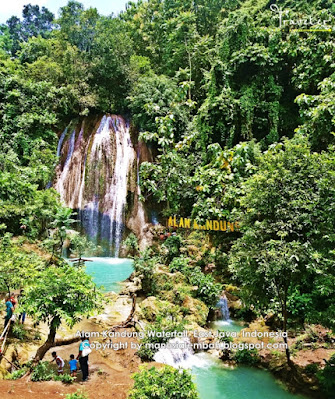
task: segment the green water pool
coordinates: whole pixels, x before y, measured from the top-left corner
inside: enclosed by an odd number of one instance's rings
[[[130,259],[126,259],[106,257],[94,257],[92,258],[86,258],[92,261],[86,262],[86,272],[93,277],[94,282],[96,283],[98,287],[102,286],[104,292],[108,292],[113,291],[117,293],[120,292],[121,287],[120,282],[128,278],[133,271],[133,261]]]
[[[297,395],[290,393],[272,376],[270,372],[250,367],[246,367],[240,366],[233,369],[225,367],[222,362],[218,361],[203,353],[197,355],[199,366],[192,366],[192,373],[195,377],[195,382],[197,386],[201,399],[306,399],[306,397],[301,395]]]
[[[246,324],[242,322],[233,320],[227,321],[223,321],[217,320],[219,321],[213,321],[208,324],[208,327],[215,331],[226,331],[239,333],[240,331],[246,327]]]

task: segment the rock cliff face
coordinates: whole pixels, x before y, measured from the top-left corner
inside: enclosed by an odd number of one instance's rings
[[[130,125],[123,117],[116,115],[105,115],[97,118],[85,118],[79,122],[70,123],[60,136],[57,151],[60,161],[56,169],[56,177],[54,185],[65,205],[77,211],[78,217],[82,230],[94,241],[103,247],[106,255],[118,256],[122,239],[129,230],[134,232],[139,239],[142,248],[151,241],[147,233],[148,230],[146,212],[142,203],[139,199],[140,190],[138,173],[141,161],[150,160],[150,152],[143,143],[134,143],[131,137]]]

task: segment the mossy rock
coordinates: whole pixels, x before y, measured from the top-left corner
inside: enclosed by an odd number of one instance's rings
[[[148,321],[155,321],[157,315],[159,311],[156,297],[152,296],[151,296],[147,298],[140,304],[140,316]]]
[[[140,317],[150,322],[154,322],[159,315],[163,316],[168,313],[175,314],[180,313],[179,307],[167,301],[159,299],[153,296],[150,296],[143,301],[140,305]]]
[[[193,289],[193,287],[188,285],[182,284],[174,284],[172,288],[172,289],[161,291],[159,295],[160,298],[176,305],[182,306],[183,301],[184,301],[187,296],[191,296],[191,293]]]
[[[206,323],[209,311],[208,307],[203,302],[198,299],[194,298],[190,296],[186,296],[183,302],[182,307],[184,308],[188,308],[190,313],[190,314],[185,317],[185,319],[189,322],[194,322],[201,326],[205,325]]]

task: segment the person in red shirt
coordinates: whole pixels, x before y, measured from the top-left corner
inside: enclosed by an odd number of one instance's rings
[[[15,309],[16,303],[17,305],[17,302],[15,298],[15,294],[13,292],[10,297],[10,299],[9,299],[12,304],[14,309]]]

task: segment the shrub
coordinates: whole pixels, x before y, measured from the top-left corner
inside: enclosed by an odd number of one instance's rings
[[[237,363],[249,365],[253,365],[258,363],[259,361],[259,357],[257,349],[249,349],[245,348],[241,350],[237,350],[233,358]]]
[[[167,248],[168,252],[166,256],[166,263],[169,265],[173,258],[180,256],[181,238],[178,236],[171,236],[166,239],[166,240],[163,245]]]
[[[171,262],[169,266],[170,273],[171,272],[176,272],[178,271],[186,275],[187,273],[186,267],[187,269],[190,259],[185,257],[180,256],[182,257],[180,257],[175,257]]]
[[[52,378],[56,381],[60,381],[66,384],[70,384],[74,382],[75,381],[75,377],[72,377],[68,374],[65,374],[61,375],[56,375]]]
[[[137,354],[143,362],[144,361],[153,361],[155,353],[157,353],[152,349],[147,347],[146,344],[147,343],[142,342],[142,346],[140,348],[137,352]]]
[[[27,368],[24,367],[11,373],[4,378],[7,380],[16,380],[20,378],[27,372]]]
[[[52,369],[50,369],[50,365],[49,362],[40,362],[35,368],[32,373],[31,376],[31,380],[34,381],[48,381],[52,379],[55,375]]]
[[[233,342],[233,338],[230,336],[221,335],[219,338],[220,342],[224,342],[230,344],[228,343]],[[218,332],[219,334],[224,332],[223,330],[221,331],[220,329]]]
[[[165,274],[161,273],[163,274],[156,274],[155,278],[155,282],[157,287],[159,290],[160,291],[169,291],[173,289],[174,287],[174,282],[169,275]]]
[[[54,370],[50,367],[50,363],[46,361],[44,362],[40,362],[35,368],[32,373],[31,378],[32,381],[48,381],[52,380],[56,381],[60,381],[67,384],[74,382],[75,378],[70,376],[69,374],[59,375],[56,374]]]
[[[208,306],[212,308],[216,307],[217,302],[220,294],[222,290],[222,285],[215,282],[214,277],[210,274],[204,274],[201,270],[199,266],[193,267],[188,267],[189,258],[179,257],[175,257],[170,264],[169,268],[171,272],[179,271],[186,276],[189,283],[194,286],[197,286],[197,290],[195,292],[195,297],[201,300]]]
[[[181,313],[182,312],[184,316],[192,314],[191,313],[191,312],[189,308],[184,306],[181,306],[180,309]]]
[[[128,256],[134,257],[139,255],[139,249],[138,240],[135,234],[133,233],[132,233],[125,239],[124,244],[124,246],[126,250]]]
[[[159,398],[170,399],[200,399],[195,385],[189,372],[185,370],[179,370],[175,369],[170,366],[166,366],[158,370],[153,367],[149,369],[142,367],[139,372],[136,373],[132,376],[135,382],[133,387],[128,396],[128,399],[155,399]]]
[[[150,251],[145,251],[140,258],[135,259],[134,266],[134,270],[141,275],[142,287],[143,291],[148,294],[154,295],[156,291],[156,286],[154,274],[158,261],[155,257],[151,257]]]
[[[317,377],[319,381],[323,391],[324,391],[329,399],[334,399],[335,397],[335,354],[333,354],[329,360],[324,368],[318,372],[317,373]]]
[[[27,332],[22,324],[15,323],[12,327],[12,333],[13,337],[14,337],[20,340],[24,340],[26,338]]]
[[[304,348],[304,342],[305,341],[301,340],[298,339],[294,344],[292,349],[301,350]]]
[[[68,394],[65,396],[65,399],[88,399],[88,395],[82,391],[78,390],[78,391],[74,393]]]
[[[304,369],[304,370],[307,375],[314,375],[318,372],[319,368],[319,365],[316,363],[310,363],[312,364],[308,364]]]
[[[195,293],[195,296],[204,302],[207,306],[211,308],[215,308],[220,294],[222,290],[221,284],[216,283],[212,275],[206,275],[202,273],[199,267],[195,267],[190,276],[189,280],[192,285],[197,286],[197,289]]]

